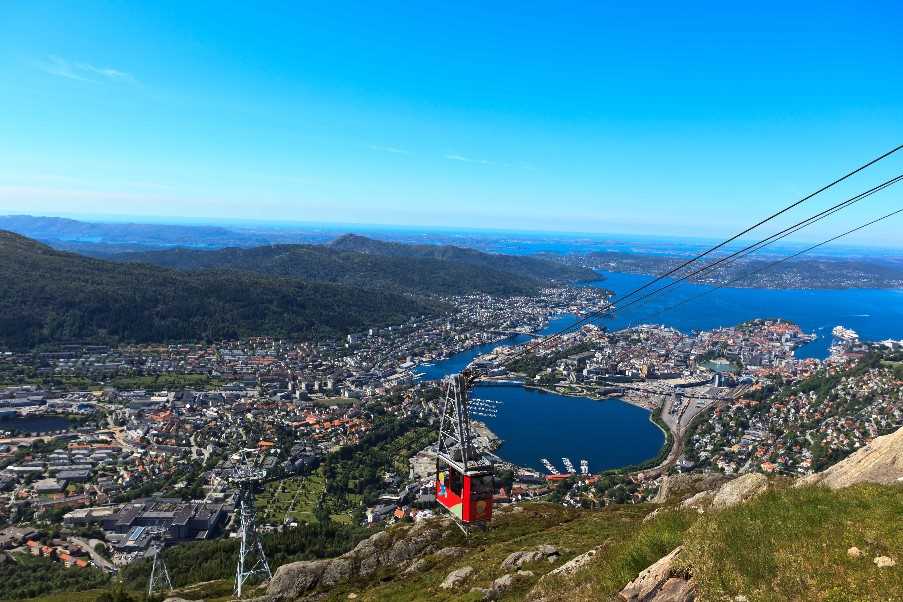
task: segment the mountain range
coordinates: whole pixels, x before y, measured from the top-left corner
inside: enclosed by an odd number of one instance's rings
[[[442,314],[451,308],[437,296],[455,294],[525,295],[535,293],[541,285],[595,276],[591,271],[532,258],[493,255],[457,248],[436,247],[433,251],[413,246],[409,256],[403,254],[406,247],[352,236],[339,239],[334,245],[281,245],[244,249],[232,248],[206,251],[181,249],[117,255],[114,262],[61,251],[14,233],[0,231],[0,272],[6,285],[0,299],[0,345],[20,349],[51,343],[90,342],[162,342],[207,340],[263,335],[302,339],[339,335],[403,321],[413,317]]]

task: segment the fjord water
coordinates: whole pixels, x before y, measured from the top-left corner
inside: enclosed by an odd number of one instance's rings
[[[531,467],[546,472],[539,459],[548,458],[560,471],[565,472],[560,458],[568,456],[579,471],[579,460],[586,459],[592,472],[640,463],[654,456],[664,443],[664,434],[649,418],[651,412],[618,399],[599,400],[582,397],[566,396],[514,385],[478,385],[471,392],[471,397],[499,402],[496,417],[474,417],[485,422],[503,441],[498,455],[518,465]]]
[[[903,290],[877,289],[820,290],[724,288],[670,309],[675,304],[698,295],[711,287],[682,284],[597,322],[613,330],[643,323],[661,323],[686,332],[734,325],[753,318],[781,317],[799,324],[804,331],[819,336],[815,341],[797,350],[797,357],[827,357],[833,326],[840,325],[855,329],[864,340],[903,339]],[[600,401],[517,387],[479,386],[472,393],[473,397],[502,401],[496,418],[485,418],[486,423],[504,442],[498,453],[504,458],[521,465],[542,468],[539,459],[545,457],[561,469],[560,457],[567,456],[576,464],[581,458],[589,460],[591,470],[595,471],[637,463],[654,456],[665,440],[661,431],[649,421],[649,412],[616,399]],[[529,337],[520,336],[466,350],[430,366],[419,366],[423,379],[430,380],[459,372],[474,358],[499,346],[524,343]],[[616,299],[651,280],[650,276],[604,272],[605,280],[587,284],[614,290]],[[561,315],[553,318],[541,334],[551,334],[576,322],[575,315]]]
[[[877,341],[889,338],[903,339],[903,289],[780,289],[722,288],[671,309],[676,304],[699,295],[712,287],[683,283],[618,312],[615,316],[598,322],[613,330],[643,323],[662,323],[685,332],[731,326],[753,318],[783,318],[799,324],[804,332],[816,334],[819,338],[796,351],[797,357],[825,358],[828,354],[834,326],[841,325],[857,331],[863,340]],[[652,280],[651,276],[602,272],[606,279],[589,284],[609,289],[615,292],[614,300]]]

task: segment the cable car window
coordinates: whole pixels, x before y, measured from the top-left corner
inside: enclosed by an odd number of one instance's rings
[[[463,482],[462,475],[454,469],[448,470],[447,483],[448,489],[454,494],[459,497],[462,495],[462,488]]]
[[[495,487],[494,480],[492,475],[484,475],[486,476],[472,477],[471,482],[471,487],[472,497],[476,499],[487,499],[492,497],[495,492]]]

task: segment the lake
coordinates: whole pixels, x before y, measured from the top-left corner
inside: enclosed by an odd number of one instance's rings
[[[561,472],[565,471],[560,458],[569,457],[578,471],[581,459],[588,460],[592,472],[640,463],[656,455],[665,441],[663,432],[648,419],[651,412],[618,399],[598,401],[589,398],[568,396],[512,385],[477,385],[471,392],[471,398],[489,399],[499,402],[496,417],[474,417],[484,422],[504,441],[497,454],[518,465],[531,467],[546,472],[539,459],[548,458]]]

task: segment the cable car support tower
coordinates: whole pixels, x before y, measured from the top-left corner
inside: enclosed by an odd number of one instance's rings
[[[461,374],[453,375],[447,380],[445,396],[442,406],[437,447],[437,464],[436,497],[438,502],[447,509],[457,524],[467,533],[471,526],[483,527],[491,520],[494,486],[493,465],[485,460],[480,452],[474,447],[468,404],[468,390],[478,375],[474,370],[466,370]]]
[[[238,500],[236,507],[238,513],[240,546],[235,578],[234,597],[241,598],[245,583],[256,578],[270,579],[272,575],[256,526],[256,514],[254,490],[257,484],[264,480],[267,471],[254,465],[243,450],[236,461],[234,470],[230,479],[238,491]]]
[[[162,541],[160,546],[154,548],[152,568],[148,583],[148,598],[157,593],[172,592],[173,586],[165,562],[161,554],[162,550]]]

